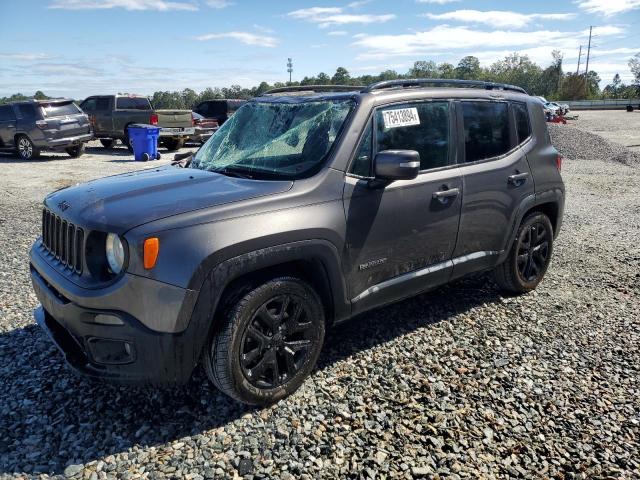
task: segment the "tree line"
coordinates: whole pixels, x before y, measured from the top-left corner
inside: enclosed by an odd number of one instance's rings
[[[438,63],[431,61],[416,61],[411,69],[405,73],[399,73],[394,70],[387,70],[375,75],[352,76],[345,67],[339,67],[332,76],[322,72],[312,77],[305,76],[301,81],[291,82],[277,82],[271,85],[262,81],[257,87],[245,88],[238,85],[221,88],[207,88],[199,93],[189,88],[179,91],[157,91],[150,97],[155,108],[191,109],[204,100],[228,98],[246,99],[258,96],[270,89],[292,85],[367,85],[379,81],[412,78],[478,80],[512,84],[522,87],[531,95],[543,96],[550,100],[567,100],[625,98],[640,98],[640,52],[628,61],[628,65],[634,76],[633,84],[625,85],[618,74],[604,88],[600,89],[601,79],[596,71],[591,70],[585,73],[563,72],[563,57],[560,51],[553,51],[551,64],[544,69],[532,61],[528,56],[513,53],[487,67],[482,67],[478,58],[474,56],[467,56],[461,59],[456,66],[448,62]],[[45,99],[49,98],[39,90],[33,97],[27,97],[21,94],[1,98],[0,103],[30,98]]]

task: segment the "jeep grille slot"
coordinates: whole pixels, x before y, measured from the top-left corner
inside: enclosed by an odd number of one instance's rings
[[[42,245],[46,251],[54,257],[65,269],[67,268],[79,274],[82,273],[83,257],[84,233],[83,229],[68,221],[54,214],[45,208],[42,215]]]

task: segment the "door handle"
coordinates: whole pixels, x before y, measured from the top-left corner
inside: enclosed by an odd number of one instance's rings
[[[451,188],[443,190],[434,192],[433,191],[432,198],[438,200],[443,203],[444,203],[450,198],[458,196],[460,192],[459,188]]]
[[[529,174],[528,172],[522,172],[524,173],[519,173],[511,175],[508,178],[508,183],[512,185],[518,186],[523,184],[526,180],[528,178]]]

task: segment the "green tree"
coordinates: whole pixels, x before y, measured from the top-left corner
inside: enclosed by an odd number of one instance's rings
[[[580,100],[585,98],[585,79],[584,75],[569,73],[563,77],[560,93],[560,97],[564,100]]]
[[[634,82],[633,82],[635,89],[635,95],[640,97],[640,53],[636,53],[630,60],[629,58],[628,64],[632,73],[634,76]]]
[[[600,93],[600,88],[599,86],[601,79],[595,71],[589,71],[586,75],[586,84],[587,82],[586,90],[587,98],[597,98]]]
[[[623,84],[619,74],[617,72],[613,78],[611,83],[606,86],[603,90],[603,96],[607,98],[612,98],[614,99],[621,98],[620,95],[622,92],[626,90],[626,86]]]
[[[481,72],[480,63],[478,58],[474,56],[467,56],[461,59],[456,68],[455,71],[456,78],[463,79],[479,79]]]
[[[327,85],[331,84],[331,79],[326,73],[322,72],[318,74],[317,79],[317,84],[320,85]]]
[[[437,68],[437,77],[445,79],[451,79],[455,78],[455,68],[452,64],[446,62],[440,63]]]
[[[432,61],[415,61],[413,68],[411,68],[409,72],[409,76],[413,78],[437,78],[438,74],[438,71],[436,63]]]
[[[348,85],[351,80],[349,73],[346,69],[342,67],[338,67],[335,73],[331,79],[331,83],[335,85]]]
[[[33,98],[37,100],[46,100],[50,98],[50,97],[43,93],[43,92],[39,90],[37,91],[36,91]]]

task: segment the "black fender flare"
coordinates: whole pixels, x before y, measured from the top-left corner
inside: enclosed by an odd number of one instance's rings
[[[332,242],[320,239],[299,241],[271,246],[248,252],[221,261],[215,262],[215,254],[205,260],[199,271],[209,271],[203,281],[186,329],[181,334],[190,337],[189,342],[193,349],[194,361],[197,362],[203,347],[218,324],[214,316],[224,291],[229,284],[244,275],[269,267],[273,267],[294,261],[304,261],[313,260],[318,261],[323,268],[329,288],[334,322],[346,319],[351,315],[351,306],[345,281],[342,273],[339,251]]]
[[[557,205],[558,209],[558,216],[557,227],[553,234],[556,238],[561,223],[564,205],[564,192],[560,189],[552,189],[544,192],[529,195],[523,199],[518,208],[515,215],[508,235],[506,239],[505,246],[498,258],[496,264],[502,263],[508,256],[519,227],[526,214],[537,206],[549,203],[553,203]]]

